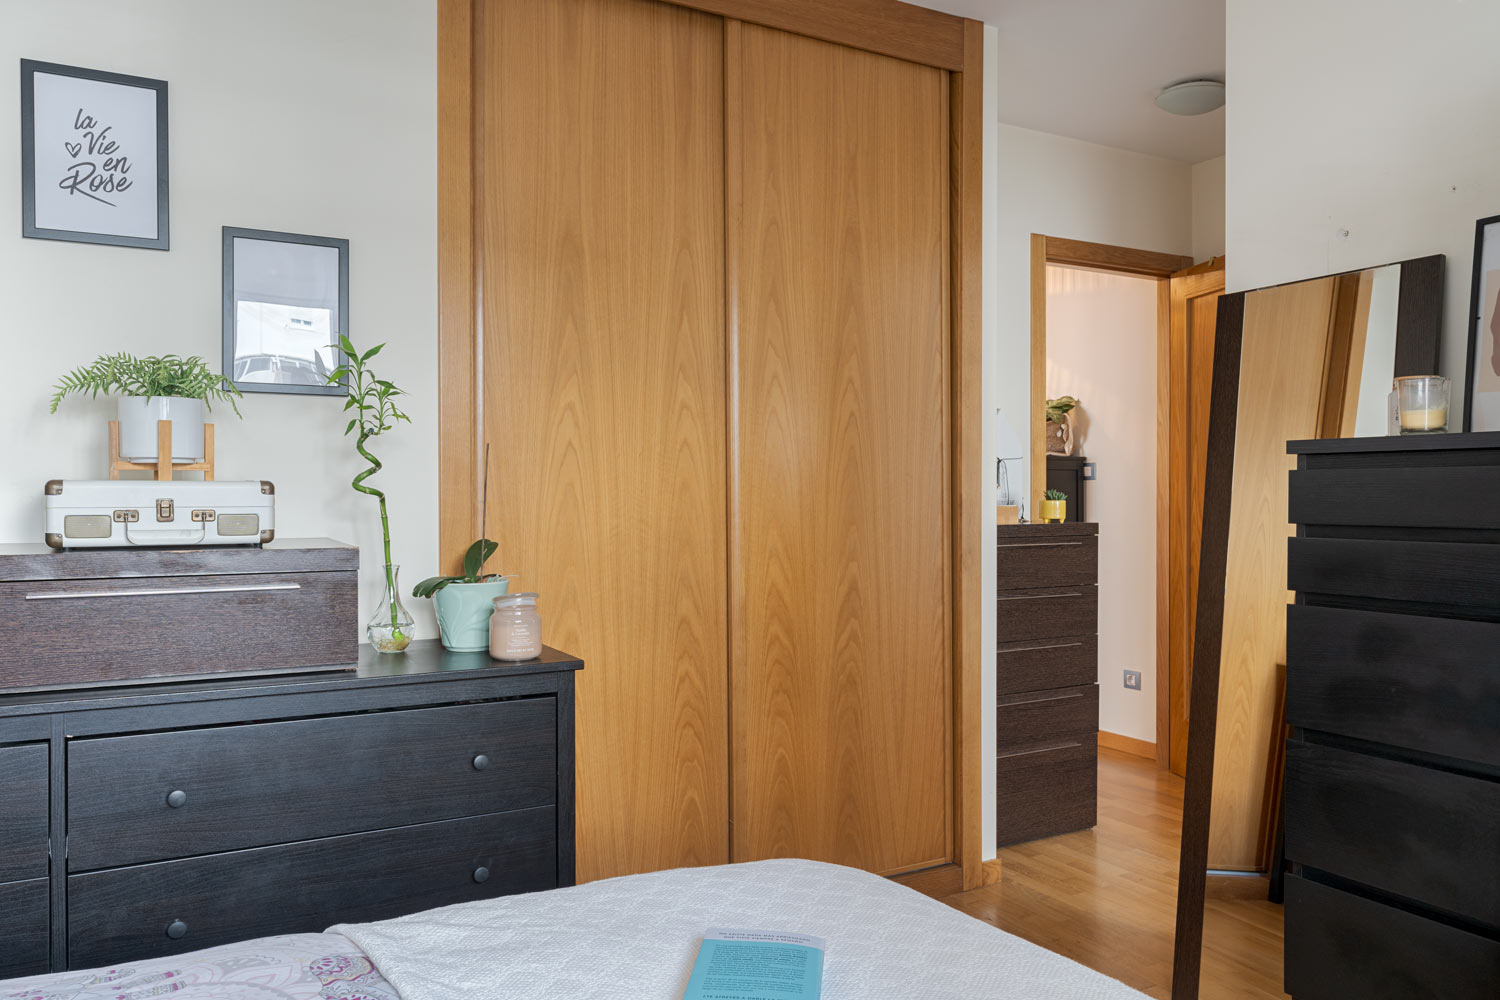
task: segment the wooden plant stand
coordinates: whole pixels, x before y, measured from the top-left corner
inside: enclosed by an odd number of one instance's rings
[[[109,420],[109,479],[117,480],[121,471],[143,471],[152,472],[156,481],[171,481],[175,472],[198,471],[203,472],[205,481],[212,481],[214,477],[214,425],[209,423],[204,424],[204,459],[199,462],[172,462],[172,424],[170,420],[158,420],[158,460],[153,464],[132,462],[122,459],[120,452],[120,433],[118,420]]]

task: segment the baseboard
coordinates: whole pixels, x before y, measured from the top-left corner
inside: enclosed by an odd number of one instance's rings
[[[945,864],[934,867],[892,876],[892,880],[929,896],[937,898],[953,895],[963,890],[962,868],[955,864]]]
[[[1131,755],[1156,761],[1157,757],[1155,743],[1101,730],[1098,734],[1098,747],[1111,749]]]

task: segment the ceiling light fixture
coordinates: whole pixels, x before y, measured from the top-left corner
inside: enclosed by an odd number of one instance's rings
[[[1200,115],[1222,107],[1225,103],[1225,83],[1209,79],[1194,79],[1173,84],[1162,90],[1155,100],[1158,107],[1172,114],[1187,116]]]

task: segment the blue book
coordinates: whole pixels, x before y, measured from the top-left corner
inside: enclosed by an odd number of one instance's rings
[[[820,1000],[822,973],[825,944],[824,939],[802,934],[711,929],[704,935],[683,1000]]]

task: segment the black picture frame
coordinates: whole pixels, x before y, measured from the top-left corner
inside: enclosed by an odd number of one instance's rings
[[[162,250],[170,250],[169,194],[168,85],[166,81],[21,58],[20,65],[22,175],[22,237]],[[35,80],[37,74],[65,77],[112,85],[153,91],[155,100],[155,147],[157,236],[152,238],[37,225],[37,130]]]
[[[236,321],[238,297],[236,293],[234,247],[237,238],[306,246],[328,247],[338,250],[338,297],[336,321],[329,332],[336,366],[343,365],[348,359],[339,346],[341,338],[348,337],[349,283],[349,239],[325,237],[225,226],[222,230],[222,306],[223,370],[226,380],[243,392],[308,395],[347,396],[349,391],[348,376],[335,383],[319,384],[300,384],[242,381],[235,378],[237,332]]]
[[[1483,317],[1483,303],[1481,299],[1484,272],[1484,248],[1486,232],[1491,226],[1500,227],[1500,214],[1476,220],[1469,314],[1468,337],[1465,373],[1462,430],[1467,433],[1473,430],[1473,414],[1480,334],[1479,327]],[[1481,430],[1500,430],[1500,426],[1479,428]],[[1500,260],[1496,260],[1495,267],[1500,269]]]

